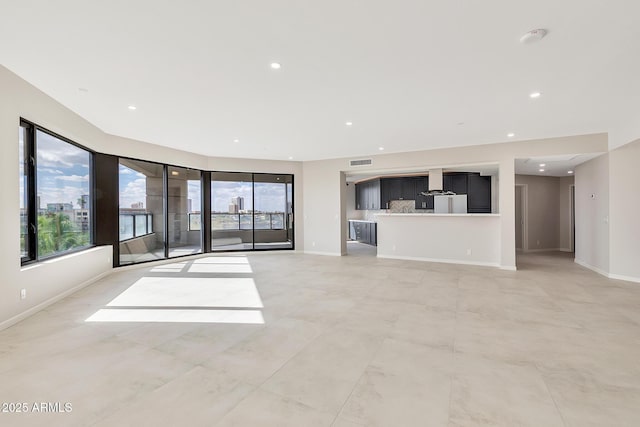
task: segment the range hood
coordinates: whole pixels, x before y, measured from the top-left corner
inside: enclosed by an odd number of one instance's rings
[[[441,168],[439,169],[433,169],[429,170],[428,189],[427,191],[423,191],[418,194],[425,196],[453,195],[456,195],[456,193],[449,191],[443,191],[443,172]]]

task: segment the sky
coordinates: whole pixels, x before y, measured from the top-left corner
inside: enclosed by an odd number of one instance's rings
[[[212,211],[217,212],[228,212],[233,197],[244,197],[244,210],[252,210],[251,182],[215,181],[212,184]],[[120,188],[120,207],[130,208],[133,203],[142,202],[146,209],[146,179],[145,175],[120,164],[119,170]],[[264,183],[255,183],[256,210],[268,212],[285,212],[285,194],[286,188],[284,184]],[[200,181],[193,180],[188,182],[188,196],[192,201],[192,211],[201,211]]]
[[[37,194],[40,198],[40,207],[45,210],[48,203],[71,203],[75,209],[80,208],[78,201],[82,195],[89,194],[90,180],[90,153],[44,132],[37,131],[36,139],[37,143]],[[252,182],[214,181],[212,185],[212,211],[217,212],[228,212],[232,198],[239,196],[244,198],[244,210],[252,210]],[[120,207],[130,208],[132,204],[142,202],[146,209],[146,175],[120,164],[119,172]],[[255,183],[255,196],[256,210],[266,212],[282,212],[286,210],[286,185],[278,183]],[[201,211],[200,181],[192,180],[188,182],[188,197],[191,201],[192,211]],[[24,181],[20,179],[20,192],[24,195]],[[20,143],[23,144],[22,131],[20,135]],[[24,207],[24,200],[19,203]]]
[[[37,155],[37,174],[36,181],[37,187],[36,191],[40,199],[40,207],[45,210],[48,203],[71,203],[74,208],[81,208],[77,201],[83,195],[88,195],[90,183],[89,169],[90,153],[56,138],[44,132],[37,131],[36,139],[37,143],[36,151]]]

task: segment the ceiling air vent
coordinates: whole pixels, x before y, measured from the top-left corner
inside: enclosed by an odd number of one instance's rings
[[[369,166],[372,165],[372,159],[359,159],[357,160],[350,160],[350,166],[353,167]]]

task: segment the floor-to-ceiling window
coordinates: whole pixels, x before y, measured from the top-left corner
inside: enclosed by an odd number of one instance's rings
[[[85,149],[63,138],[22,119],[19,127],[20,183],[20,252],[22,263],[50,257],[89,247],[92,243],[92,222],[91,175],[92,153]]]
[[[164,165],[137,160],[125,159],[120,159],[119,170],[119,215],[120,265],[123,265],[165,258],[165,227],[164,204],[165,200],[164,187]]]
[[[168,202],[167,206],[168,212],[168,231],[169,257],[174,257],[202,252],[201,201],[202,197],[201,184],[201,171],[178,167],[168,166]]]
[[[253,250],[253,182],[251,173],[219,172],[211,172],[211,246],[213,251],[228,250]]]
[[[213,172],[211,176],[211,239],[213,251],[268,249],[293,249],[293,176],[284,174]]]
[[[293,202],[292,198],[293,190],[293,175],[279,174],[254,174],[254,222],[255,226],[254,239],[256,249],[284,249],[293,247]]]

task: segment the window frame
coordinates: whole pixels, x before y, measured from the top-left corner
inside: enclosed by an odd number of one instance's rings
[[[26,186],[26,198],[25,209],[27,213],[27,239],[28,243],[27,256],[21,257],[21,266],[55,258],[86,250],[95,246],[95,184],[94,169],[95,151],[90,149],[67,138],[21,117],[18,125],[27,129],[24,145],[25,168],[27,181]],[[89,211],[90,215],[89,228],[89,244],[71,249],[44,256],[40,256],[38,252],[38,238],[37,175],[37,131],[45,133],[63,142],[85,151],[89,154]]]

